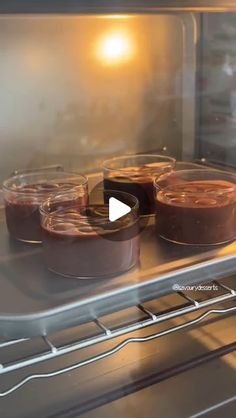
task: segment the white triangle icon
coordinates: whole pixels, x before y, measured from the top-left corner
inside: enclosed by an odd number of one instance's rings
[[[109,198],[109,221],[113,222],[125,215],[131,211],[131,208],[127,205],[117,199],[113,197]]]

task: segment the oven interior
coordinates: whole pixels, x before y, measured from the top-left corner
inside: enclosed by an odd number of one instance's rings
[[[32,250],[29,246],[9,243],[4,222],[3,206],[1,206],[0,227],[1,252],[0,263],[2,336],[0,341],[1,407],[3,418],[26,417],[71,417],[98,418],[104,416],[124,417],[158,416],[180,418],[235,416],[236,405],[235,350],[235,243],[218,248],[188,248],[152,243],[148,232],[142,236],[143,254],[142,277],[132,273],[104,283],[71,283],[62,279],[53,280],[42,266],[40,250]],[[100,180],[102,160],[124,154],[156,153],[176,157],[180,168],[211,167],[235,172],[236,163],[236,68],[235,31],[236,13],[204,13],[162,10],[157,13],[81,14],[6,14],[0,16],[0,142],[0,182],[16,171],[57,166],[88,175],[90,189]],[[63,304],[73,304],[78,299],[81,304],[68,315],[56,314]],[[41,314],[51,306],[56,311],[48,317]]]

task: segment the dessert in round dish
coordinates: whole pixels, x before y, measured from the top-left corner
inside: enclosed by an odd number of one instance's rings
[[[141,154],[139,155],[131,155],[113,158],[104,162],[103,164],[104,182],[104,188],[107,189],[124,191],[137,197],[140,207],[140,215],[149,215],[155,213],[155,204],[153,183],[154,179],[163,174],[173,170],[175,163],[175,159],[161,155],[149,154]]]
[[[138,203],[136,198],[123,192],[122,194],[125,198],[125,203],[130,205],[130,212],[113,222],[109,222],[109,206],[106,202],[108,198],[104,198],[104,203],[93,204],[81,207],[76,202],[68,206],[61,205],[60,198],[50,198],[40,206],[41,219],[41,223],[43,231],[43,246],[46,263],[49,269],[61,275],[80,278],[102,278],[111,277],[129,270],[137,264],[139,259],[139,226]],[[120,192],[109,192],[109,196],[118,196],[122,196]]]
[[[40,224],[39,206],[44,200],[52,194],[62,192],[77,187],[77,195],[78,203],[82,205],[86,204],[88,197],[87,179],[83,175],[61,171],[42,171],[38,172],[18,175],[10,178],[3,183],[3,187],[5,206],[6,220],[9,233],[14,238],[21,241],[33,243],[38,243],[42,241],[42,232]]]
[[[230,173],[214,170],[182,170],[169,175],[163,176],[155,181],[156,195],[156,222],[158,234],[162,237],[170,241],[184,244],[209,245],[225,243],[236,239],[236,176]]]

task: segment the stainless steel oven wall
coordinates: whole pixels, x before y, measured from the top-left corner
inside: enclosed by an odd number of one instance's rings
[[[191,14],[160,14],[162,15],[82,16],[2,16],[0,20],[0,164],[0,180],[4,180],[15,168],[29,168],[58,163],[64,164],[67,168],[77,168],[91,171],[98,167],[103,158],[122,153],[158,150],[167,147],[168,153],[181,158],[183,150],[188,155],[193,152],[194,116],[194,76],[195,54],[195,21]]]

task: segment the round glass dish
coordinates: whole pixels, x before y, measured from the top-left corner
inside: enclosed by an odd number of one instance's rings
[[[117,157],[104,161],[103,165],[104,185],[104,189],[120,190],[132,194],[139,200],[140,210],[140,215],[150,215],[155,213],[155,206],[153,182],[155,178],[167,172],[172,171],[175,165],[175,159],[167,156],[151,154],[141,154],[139,155],[130,155]]]
[[[88,183],[87,178],[79,174],[62,171],[42,170],[10,177],[3,184],[3,191],[5,206],[6,219],[8,230],[11,236],[17,240],[32,243],[40,243],[42,240],[42,233],[40,223],[39,206],[50,194],[58,192],[62,190],[69,190],[75,186],[79,186],[80,194],[78,198],[81,205],[86,204],[88,197]]]
[[[160,178],[156,179],[154,183],[156,191],[156,222],[158,234],[162,237],[175,243],[195,245],[209,245],[222,244],[236,239],[236,175],[228,172],[213,170],[203,170],[186,170],[174,172],[168,175],[164,175]]]
[[[63,194],[50,197],[40,206],[41,222],[43,233],[43,246],[46,264],[50,270],[64,276],[80,278],[108,278],[122,273],[134,267],[139,262],[139,206],[136,198],[126,193],[111,191],[104,191],[102,199],[95,203],[82,207],[77,205],[75,198],[73,198],[73,194],[77,194],[75,189],[67,194],[68,201],[74,200],[73,204],[66,206],[63,204],[64,198]],[[108,202],[110,197],[118,199],[130,207],[130,212],[113,222],[109,222],[109,206]]]

